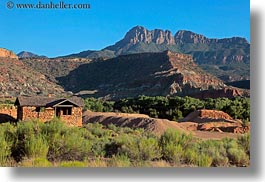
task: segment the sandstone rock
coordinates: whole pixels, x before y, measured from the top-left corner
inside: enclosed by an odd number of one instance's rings
[[[0,58],[7,58],[18,59],[17,55],[13,53],[13,52],[3,48],[0,48]]]
[[[206,110],[204,109],[202,110],[195,111],[191,113],[186,117],[180,121],[180,125],[190,131],[202,131],[217,132],[221,133],[225,132],[232,133],[241,134],[246,133],[250,131],[250,126],[244,126],[241,120],[235,120],[230,116],[226,113],[222,111],[212,110]],[[196,129],[194,128],[197,127]]]
[[[191,113],[180,121],[181,122],[193,122],[198,123],[215,122],[222,122],[237,123],[241,123],[240,121],[236,120],[235,120],[230,116],[226,113],[222,111],[213,110],[209,110],[203,109],[201,110],[197,110]]]

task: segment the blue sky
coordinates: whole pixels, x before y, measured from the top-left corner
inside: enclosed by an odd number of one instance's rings
[[[210,38],[218,38],[238,36],[244,37],[250,41],[250,9],[249,0],[151,0],[134,0],[130,1],[112,0],[64,0],[65,3],[87,3],[91,4],[91,9],[87,10],[51,10],[7,9],[5,4],[10,0],[2,0],[0,3],[0,16],[1,22],[0,35],[0,46],[12,50],[16,53],[24,50],[51,57],[79,52],[85,50],[98,50],[114,43],[123,38],[126,32],[131,28],[137,25],[143,26],[150,30],[157,28],[171,30],[174,34],[179,30],[190,30],[194,32],[202,34]],[[38,0],[13,0],[14,3],[38,3]],[[41,0],[43,4],[51,1]],[[60,0],[51,0],[55,3],[60,2]]]

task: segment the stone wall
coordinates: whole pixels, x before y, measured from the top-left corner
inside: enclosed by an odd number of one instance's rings
[[[42,111],[40,112],[36,112],[36,107],[22,107],[22,113],[23,111],[22,120],[24,121],[34,119],[38,119],[44,122],[45,122],[49,121],[53,119],[55,115],[54,110],[53,108],[46,108]]]
[[[82,108],[74,107],[72,109],[72,115],[61,115],[61,117],[59,118],[63,119],[61,120],[67,123],[67,125],[72,126],[82,126]]]
[[[0,114],[5,114],[10,116],[14,118],[15,119],[17,119],[17,110],[15,106],[11,106],[13,107],[1,107],[0,110]]]

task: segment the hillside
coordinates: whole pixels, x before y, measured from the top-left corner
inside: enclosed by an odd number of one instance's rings
[[[163,134],[167,129],[171,128],[181,132],[189,133],[183,129],[179,126],[178,127],[178,123],[164,119],[159,119],[151,118],[146,115],[140,114],[134,114],[114,113],[105,113],[86,111],[84,114],[83,119],[83,123],[84,125],[88,123],[99,123],[104,125],[108,125],[113,124],[120,127],[128,127],[134,129],[142,128],[148,131],[152,132],[156,134]]]
[[[54,59],[42,58],[38,58],[34,57],[36,58],[27,58],[21,59],[24,65],[33,69],[36,71],[40,72],[40,73],[45,75],[50,81],[57,83],[57,82],[56,78],[68,75],[70,72],[71,71],[77,68],[81,65],[84,64],[89,63],[92,61],[90,59],[82,58],[58,58]]]
[[[245,80],[250,79],[250,44],[245,38],[237,37],[218,39],[207,38],[206,36],[189,31],[183,30],[178,31],[174,36],[171,31],[157,29],[153,30],[149,30],[141,26],[136,26],[127,32],[123,39],[122,39],[113,45],[107,47],[99,51],[84,51],[80,53],[68,55],[67,57],[98,58],[99,57],[108,58],[112,58],[120,55],[153,52],[162,52],[166,50],[186,54],[192,55],[195,62],[199,65],[214,65],[212,66],[202,66],[202,68],[218,77],[226,82],[230,81]],[[231,65],[229,64],[239,65],[245,69],[238,69],[236,65],[229,70],[223,70],[222,65]]]
[[[6,96],[29,95],[35,95],[39,94],[44,95],[48,95],[49,93],[56,94],[61,94],[64,92],[63,88],[56,84],[48,80],[45,75],[38,72],[24,65],[15,55],[11,55],[11,56],[6,54],[5,57],[0,50],[0,55],[3,55],[0,59],[0,96]]]
[[[113,99],[132,97],[136,97],[139,95],[147,95],[151,96],[162,95],[178,95],[182,96],[187,95],[194,95],[199,93],[204,90],[218,90],[226,88],[229,89],[222,81],[204,71],[196,65],[191,56],[166,51],[161,53],[149,53],[125,55],[119,56],[116,58],[104,61],[93,62],[81,65],[76,69],[70,72],[69,75],[58,78],[59,82],[66,90],[76,92],[86,91],[96,97],[105,97]]]

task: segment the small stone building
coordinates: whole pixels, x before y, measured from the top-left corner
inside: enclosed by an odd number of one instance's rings
[[[25,121],[27,120],[34,119],[38,119],[44,122],[50,121],[51,120],[55,117],[57,117],[71,126],[82,126],[82,112],[84,105],[83,101],[80,97],[62,98],[42,97],[38,96],[32,97],[21,96],[16,99],[15,104],[17,107],[17,120]]]

